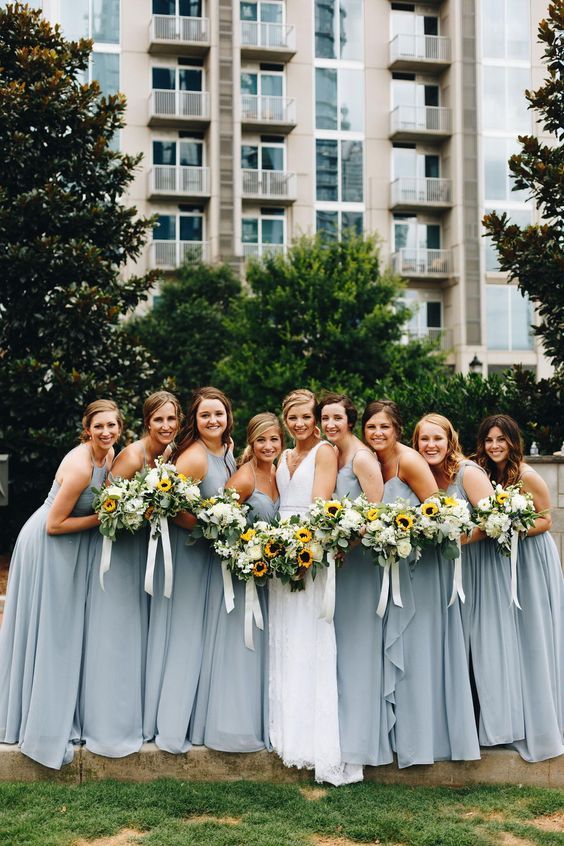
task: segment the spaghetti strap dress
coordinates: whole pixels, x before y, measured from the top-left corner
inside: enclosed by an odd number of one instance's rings
[[[190,737],[192,743],[225,752],[252,752],[269,747],[268,706],[268,623],[266,586],[257,588],[264,624],[262,631],[253,625],[253,637],[254,651],[246,647],[244,640],[245,584],[233,574],[234,609],[227,614],[224,599],[221,560],[213,554],[211,565],[210,582],[206,607],[202,669],[196,699]],[[251,508],[248,517],[271,522],[278,510],[278,500],[274,503],[269,496],[256,488],[246,502]]]
[[[189,531],[170,523],[170,537],[174,576],[171,599],[164,597],[164,568],[158,565],[155,572],[154,589],[150,612],[147,659],[144,722],[144,735],[147,740],[153,739],[160,749],[173,753],[184,753],[191,748],[190,728],[202,666],[206,625],[206,611],[212,566],[216,558],[209,540],[201,539],[192,544]],[[232,453],[228,452],[225,457],[215,455],[206,450],[208,465],[207,473],[200,485],[201,495],[206,498],[212,497],[227,481],[235,469]]]
[[[464,588],[466,598],[461,610],[467,652],[474,676],[479,705],[479,740],[482,747],[505,744],[524,738],[524,721],[519,652],[516,623],[511,603],[510,561],[500,554],[498,545],[490,539],[483,540],[462,546],[462,564]],[[464,474],[467,467],[476,467],[485,473],[474,461],[464,460],[460,465],[457,475],[446,490],[449,495],[465,500],[471,510],[464,484]]]
[[[518,594],[521,610],[512,605],[516,621],[521,667],[521,677],[524,708],[525,737],[512,745],[526,761],[537,762],[564,754],[563,734],[564,728],[564,585],[561,565],[556,547],[549,531],[537,535],[519,540],[517,565],[518,583]]]
[[[341,753],[343,760],[349,763],[374,766],[391,763],[393,756],[383,691],[383,621],[376,613],[381,589],[382,569],[374,564],[369,550],[359,544],[348,553],[336,576],[336,600],[334,621],[337,653],[337,672]],[[353,468],[354,457],[339,470],[335,493],[336,498],[347,496],[354,499],[363,492]]]
[[[21,530],[10,562],[9,581],[3,621],[0,631],[0,742],[18,744],[25,755],[50,768],[59,769],[73,759],[73,740],[80,740],[76,717],[81,667],[85,609],[90,549],[98,534],[97,529],[58,535],[48,535],[46,529],[47,515],[61,485],[55,479],[45,502],[29,519]],[[100,487],[105,482],[106,468],[93,465],[91,479],[77,500],[70,517],[92,515],[93,487]]]
[[[400,563],[400,583],[403,608],[389,602],[384,623],[385,691],[394,750],[400,768],[443,760],[477,760],[480,756],[459,601],[448,607],[453,581],[453,562],[445,559],[433,548],[427,548],[416,564],[408,559]],[[402,497],[414,506],[419,504],[418,497],[397,474],[386,482],[384,488],[384,503]]]

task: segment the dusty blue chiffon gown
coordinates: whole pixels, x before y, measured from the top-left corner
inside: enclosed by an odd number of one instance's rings
[[[211,563],[210,582],[206,607],[202,669],[196,699],[190,737],[193,744],[227,752],[252,752],[269,747],[268,686],[268,636],[267,587],[257,588],[265,629],[260,631],[253,623],[253,637],[254,651],[247,648],[244,642],[245,583],[233,576],[234,608],[228,615],[225,607],[220,559],[214,555]],[[245,503],[251,507],[248,518],[272,521],[278,510],[278,500],[274,503],[267,494],[255,489]]]
[[[499,554],[499,546],[492,540],[486,539],[462,546],[463,581],[466,599],[461,609],[467,652],[472,665],[479,703],[479,741],[482,746],[505,744],[524,738],[524,720],[519,651],[515,618],[511,603],[510,561]],[[464,461],[447,491],[449,495],[468,501],[463,481],[465,469],[469,466],[478,467],[473,461]]]
[[[47,515],[60,486],[55,479],[45,502],[29,519],[21,530],[11,559],[8,590],[3,622],[0,628],[0,742],[19,744],[22,752],[45,766],[57,769],[73,759],[73,740],[79,741],[81,731],[76,718],[82,655],[85,607],[90,549],[99,534],[98,529],[59,535],[48,535],[46,529]],[[91,480],[80,496],[70,516],[85,516],[92,513],[93,488],[104,484],[106,469],[93,466]]]
[[[393,758],[383,687],[383,621],[376,613],[382,583],[382,568],[374,564],[369,550],[359,544],[348,553],[336,576],[336,599],[334,620],[337,650],[337,672],[341,755],[344,762],[372,766],[390,763]],[[354,499],[363,492],[353,469],[354,458],[338,472],[335,495],[338,499],[346,495]]]
[[[453,562],[443,558],[432,548],[428,548],[416,564],[405,561],[400,562],[400,579],[403,608],[389,602],[384,623],[385,686],[384,692],[388,707],[388,724],[392,731],[392,741],[399,768],[419,764],[430,764],[440,760],[474,760],[480,758],[459,600],[448,608],[453,579]],[[390,502],[400,497],[417,506],[420,502],[409,486],[396,475],[386,482],[384,488],[384,502]]]

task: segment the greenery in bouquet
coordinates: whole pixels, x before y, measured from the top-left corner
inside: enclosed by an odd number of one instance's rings
[[[534,525],[535,519],[540,515],[535,511],[533,497],[528,493],[522,491],[522,482],[515,485],[504,487],[497,483],[493,494],[480,500],[475,507],[473,517],[475,523],[490,538],[495,540],[500,545],[502,553],[508,557],[511,553],[511,541],[513,533],[526,534],[527,530]]]
[[[459,554],[459,539],[462,534],[469,534],[474,526],[466,501],[440,492],[425,500],[418,508],[419,514],[416,526],[418,541],[421,546],[433,545],[439,547],[441,554],[448,559],[456,559]]]
[[[214,541],[220,541],[234,547],[240,539],[240,535],[244,532],[247,526],[246,514],[249,506],[239,503],[239,495],[234,489],[220,489],[218,493],[214,496],[200,501],[198,508],[195,512],[198,522],[196,526],[191,530],[189,543],[202,537]]]
[[[229,568],[241,581],[249,581],[253,579],[257,585],[264,586],[273,575],[273,569],[270,564],[270,560],[265,551],[271,537],[269,524],[264,521],[257,521],[251,526],[247,527],[245,531],[240,534],[238,540],[234,543],[228,543],[219,538],[214,544],[215,552],[227,562]]]
[[[292,591],[305,590],[305,578],[308,572],[312,572],[312,579],[316,576],[317,568],[323,564],[324,558],[324,550],[320,543],[315,540],[313,530],[306,519],[293,515],[268,526],[264,531],[268,535],[263,547],[265,560],[272,571],[273,575],[285,584],[289,584]]]
[[[375,563],[382,566],[396,562],[400,559],[406,559],[413,554],[416,561],[420,556],[421,552],[420,548],[421,544],[417,530],[418,516],[417,509],[401,498],[394,502],[377,504],[368,502],[365,497],[361,495],[356,502],[356,506],[359,510],[364,520],[364,532],[361,543],[372,551]]]
[[[132,533],[140,529],[143,524],[146,508],[142,494],[142,485],[139,479],[127,479],[116,477],[108,487],[92,488],[95,495],[93,503],[93,507],[100,521],[99,529],[102,535],[115,542],[117,531],[124,529]]]
[[[309,525],[313,532],[315,541],[319,542],[323,549],[329,564],[329,556],[342,562],[342,555],[353,541],[360,538],[360,531],[363,525],[363,517],[354,501],[346,497],[340,499],[326,500],[317,497],[309,510],[307,517]]]
[[[172,518],[182,511],[196,512],[201,501],[200,489],[197,482],[178,472],[175,466],[159,457],[156,461],[154,468],[141,470],[135,477],[140,483],[144,505],[144,516],[150,523],[153,536],[157,536],[161,533],[160,518]]]

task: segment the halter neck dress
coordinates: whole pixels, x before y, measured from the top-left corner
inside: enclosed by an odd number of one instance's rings
[[[400,580],[403,608],[389,602],[385,619],[384,645],[385,663],[385,695],[388,706],[389,726],[393,730],[392,741],[399,768],[420,764],[430,764],[440,760],[477,760],[480,756],[459,601],[448,607],[453,581],[453,562],[445,559],[433,548],[426,548],[416,565],[409,559],[400,562]],[[406,482],[399,478],[399,460],[396,475],[385,482],[383,502],[390,502],[401,496],[412,505],[419,505],[419,499]]]
[[[154,593],[151,604],[147,653],[144,723],[145,739],[154,739],[159,748],[172,753],[185,753],[191,746],[191,721],[194,715],[197,690],[201,675],[206,625],[206,613],[212,569],[217,559],[209,541],[203,538],[191,544],[189,531],[171,523],[170,534],[174,576],[172,595],[169,600],[163,596],[164,567],[158,566],[155,573]],[[206,498],[212,497],[222,488],[235,470],[232,451],[220,457],[206,450],[207,472],[200,485],[201,494]]]
[[[25,755],[50,768],[59,769],[73,759],[73,740],[79,741],[79,728],[76,717],[83,645],[84,619],[90,548],[99,533],[97,529],[58,535],[48,535],[46,529],[47,516],[61,485],[55,480],[43,505],[30,517],[21,530],[11,559],[6,604],[0,634],[0,742],[18,744]],[[106,468],[93,465],[91,479],[80,495],[70,515],[76,517],[92,514],[93,487],[101,487],[105,482]]]
[[[383,621],[376,613],[382,582],[382,569],[373,563],[371,552],[359,544],[348,553],[336,576],[336,600],[334,621],[336,637],[340,740],[342,758],[349,763],[376,766],[392,762],[393,756],[387,720],[383,688]],[[358,449],[352,459],[338,471],[335,498],[347,496],[355,500],[363,491],[353,468],[355,455],[364,450]]]
[[[320,618],[327,571],[321,570],[314,582],[307,574],[305,591],[294,592],[277,580],[272,580],[269,587],[270,657],[270,738],[273,747],[287,766],[315,769],[315,779],[337,785],[362,780],[362,767],[344,764],[340,746],[335,634],[334,625]],[[324,445],[321,441],[307,455],[291,477],[287,463],[287,452],[283,453],[277,472],[277,483],[280,494],[280,516],[305,515],[311,503],[317,450]]]
[[[462,546],[462,570],[466,599],[461,609],[467,652],[472,667],[479,704],[479,741],[482,746],[505,744],[524,738],[524,723],[519,650],[515,617],[511,603],[510,561],[500,554],[498,545],[489,538]],[[460,465],[457,475],[446,490],[448,494],[466,501],[471,511],[471,506],[464,485],[464,477],[467,467],[476,467],[485,473],[474,461],[464,460]]]
[[[244,642],[245,584],[233,574],[234,608],[228,615],[225,607],[220,559],[214,555],[211,567],[204,632],[204,648],[201,672],[190,735],[191,743],[226,752],[252,752],[269,747],[268,700],[268,634],[267,587],[257,588],[264,624],[262,631],[253,625],[254,651],[247,648]],[[250,506],[249,523],[259,519],[271,522],[278,510],[279,501],[273,502],[269,496],[256,488],[245,503]]]

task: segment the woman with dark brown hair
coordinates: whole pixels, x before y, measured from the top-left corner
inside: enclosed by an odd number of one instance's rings
[[[523,461],[522,437],[517,423],[507,415],[490,415],[481,422],[478,433],[476,456],[478,463],[488,472],[493,483],[505,486],[521,483],[523,492],[531,494],[539,516],[525,538],[519,540],[517,563],[517,586],[520,609],[513,606],[520,652],[525,738],[512,744],[526,761],[541,761],[564,753],[564,586],[558,553],[549,531],[551,524],[549,490],[542,477]]]

